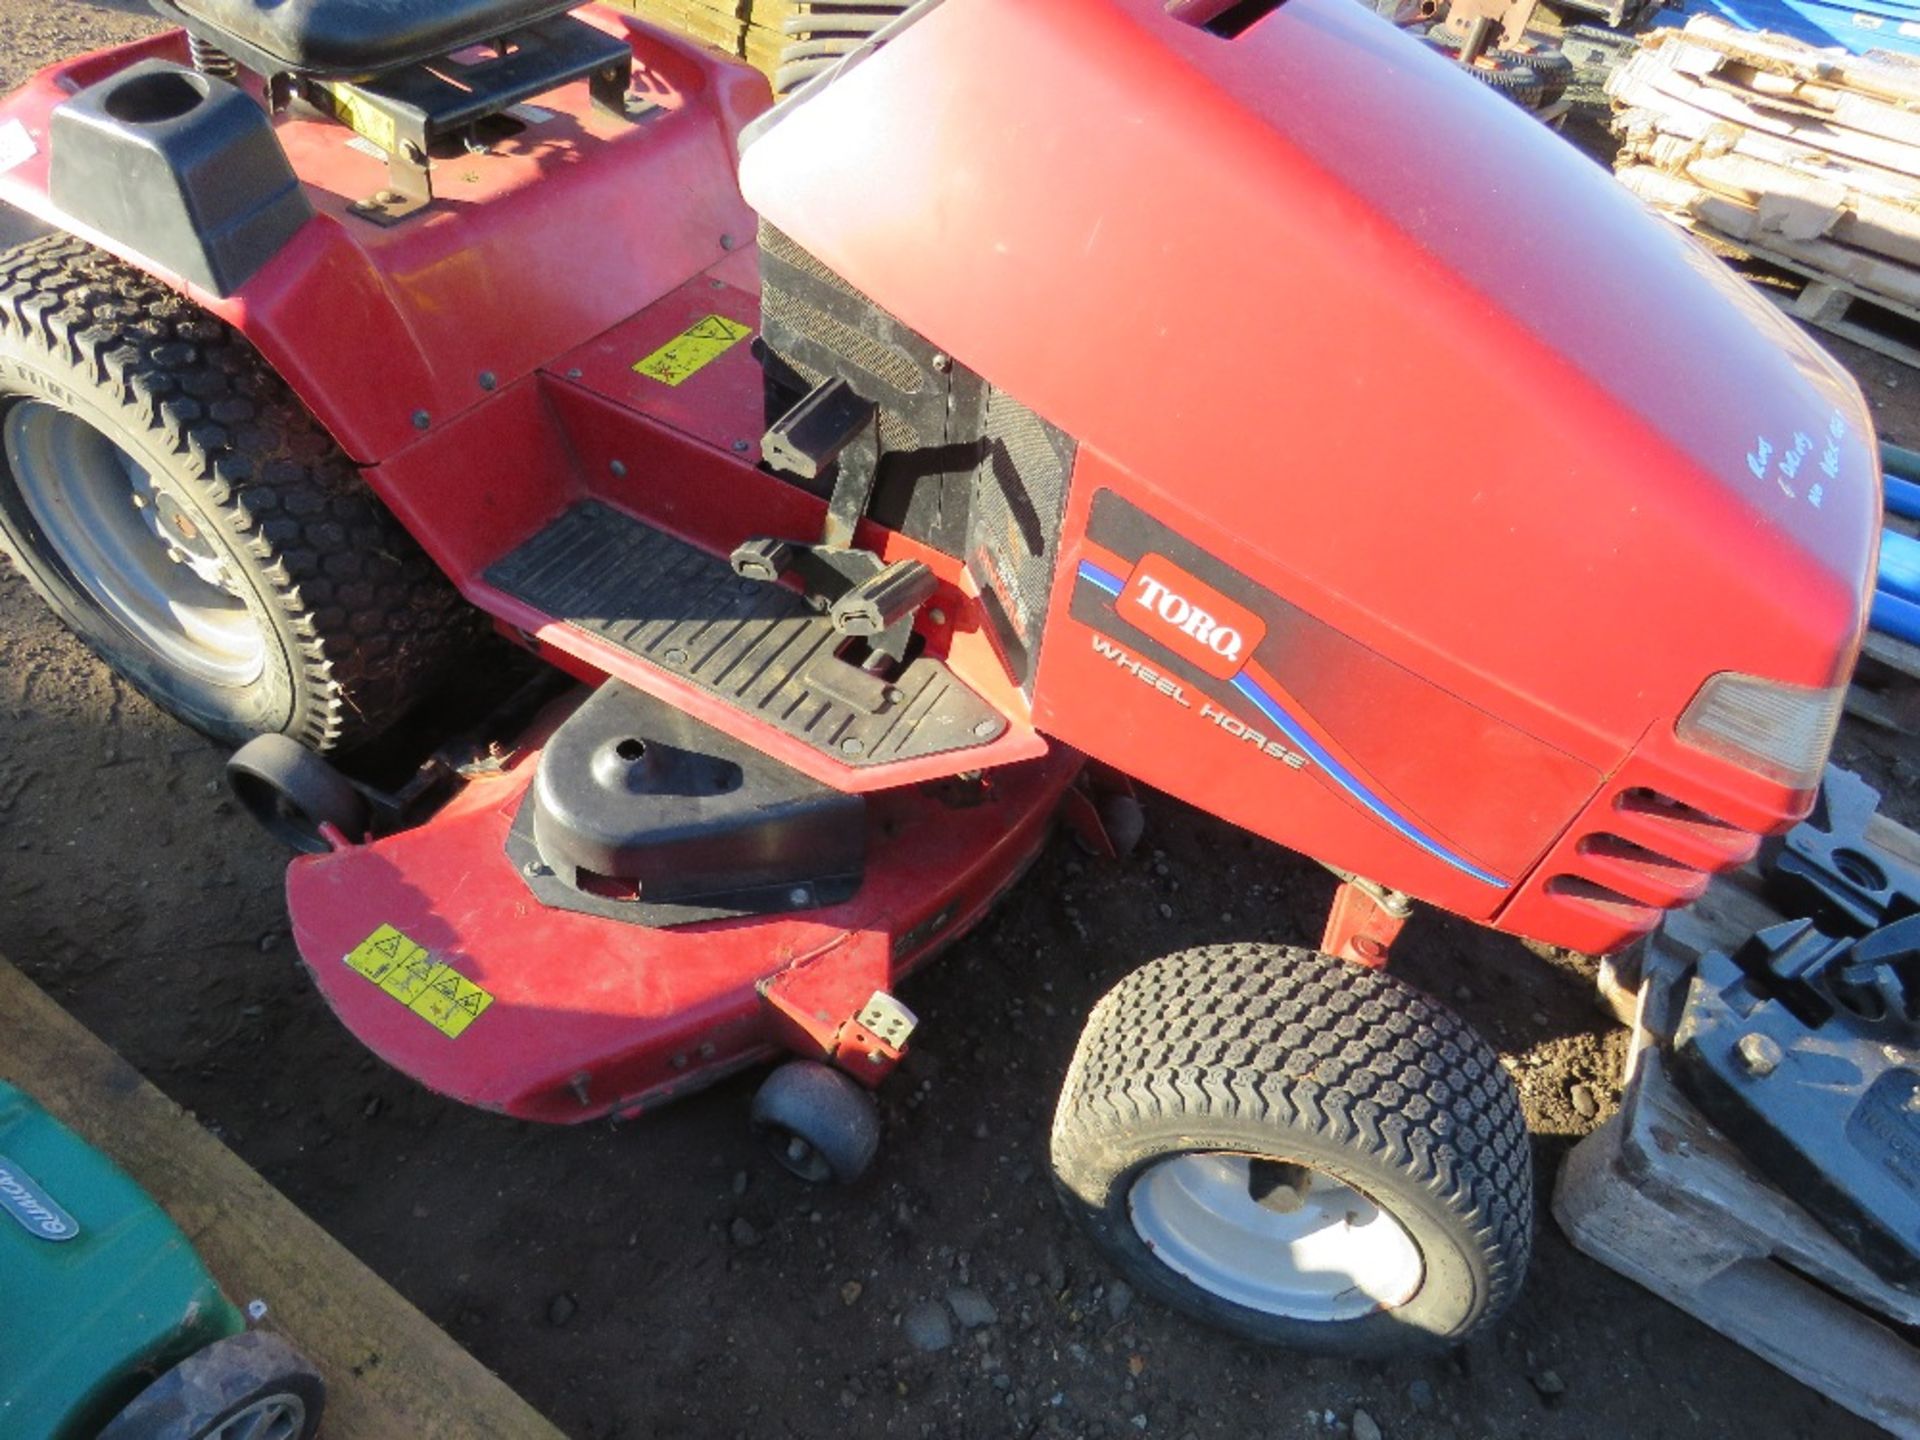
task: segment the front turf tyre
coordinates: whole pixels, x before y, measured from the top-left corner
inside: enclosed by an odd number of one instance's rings
[[[1141,1289],[1182,1311],[1244,1338],[1328,1355],[1379,1356],[1457,1345],[1494,1320],[1518,1292],[1530,1257],[1533,1213],[1531,1159],[1519,1098],[1492,1050],[1455,1014],[1394,978],[1313,951],[1236,944],[1192,950],[1149,963],[1120,982],[1095,1008],[1078,1044],[1055,1115],[1050,1148],[1060,1197],[1103,1252]]]
[[[0,545],[59,617],[130,683],[188,724],[229,743],[262,733],[284,733],[317,752],[363,744],[393,723],[475,631],[456,593],[366,486],[348,459],[242,336],[142,272],[69,237],[54,235],[0,253]]]
[[[297,1352],[271,1334],[254,1330],[216,1341],[161,1375],[102,1431],[98,1440],[312,1440],[320,1425],[325,1405],[325,1382]]]

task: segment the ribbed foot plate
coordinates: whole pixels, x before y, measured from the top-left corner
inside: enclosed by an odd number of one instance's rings
[[[486,580],[496,588],[681,679],[845,764],[865,767],[983,746],[1005,733],[1006,719],[954,676],[942,661],[918,657],[892,680],[883,680],[837,658],[846,641],[798,595],[784,587],[740,579],[726,562],[594,500],[578,504],[487,571]]]

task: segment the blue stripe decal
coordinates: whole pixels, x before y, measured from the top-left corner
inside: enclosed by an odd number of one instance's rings
[[[1480,881],[1504,890],[1510,883],[1460,857],[1404,820],[1340,763],[1251,678],[1243,671],[1230,682],[1271,723],[1279,728],[1293,748],[1313,761],[1344,791],[1383,824],[1420,849]],[[1123,594],[1125,581],[1090,561],[1082,560],[1078,567],[1078,576],[1116,599]]]
[[[1336,784],[1376,818],[1417,847],[1478,880],[1505,890],[1509,883],[1456,854],[1412,826],[1377,797],[1294,720],[1244,671],[1230,683],[1249,699],[1269,721],[1279,728],[1294,747],[1320,766]]]

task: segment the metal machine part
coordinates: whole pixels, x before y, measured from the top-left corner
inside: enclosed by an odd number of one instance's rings
[[[933,343],[900,322],[777,229],[760,226],[762,352],[767,374],[766,419],[777,438],[794,415],[805,414],[810,391],[820,393],[822,402],[842,393],[835,381],[878,410],[877,426],[863,424],[817,466],[782,464],[783,447],[776,445],[767,458],[823,498],[832,492],[841,471],[854,467],[865,473],[867,494],[862,509],[880,523],[952,555],[959,552],[965,532],[972,478],[977,462],[985,388],[977,375],[955,363]]]
[[[778,913],[841,902],[857,892],[865,868],[866,806],[862,798],[827,788],[702,724],[683,711],[612,681],[595,692],[548,740],[508,847],[529,884],[545,903],[656,926],[741,914]]]
[[[1667,1300],[1835,1402],[1900,1436],[1920,1436],[1920,1352],[1910,1340],[1920,1322],[1920,1297],[1880,1279],[1800,1205],[1769,1182],[1678,1092],[1662,1045],[1674,1019],[1657,985],[1649,988],[1620,1113],[1577,1145],[1563,1166],[1553,1202],[1554,1215],[1580,1250]],[[1662,952],[1654,963],[1656,976],[1670,979],[1673,956]]]
[[[761,257],[769,433],[763,449],[776,471],[832,491],[829,543],[850,544],[853,525],[870,509],[876,519],[964,560],[980,594],[990,633],[1008,669],[1030,695],[1051,594],[1068,486],[1077,448],[1073,439],[1004,392],[990,387],[769,225],[761,228]]]
[[[1786,913],[1810,915],[1830,934],[1859,935],[1902,916],[1920,913],[1920,858],[1876,842],[1873,834],[1881,795],[1855,773],[1830,766],[1825,773],[1815,806],[1806,820],[1763,851],[1763,867],[1770,891]]]
[[[1420,1288],[1426,1272],[1420,1249],[1401,1223],[1357,1188],[1315,1169],[1242,1154],[1196,1152],[1159,1160],[1141,1173],[1128,1194],[1129,1213],[1139,1234],[1161,1260],[1208,1293],[1267,1315],[1332,1322],[1351,1320],[1402,1305]]]
[[[1825,937],[1806,919],[1761,930],[1731,954],[1711,952],[1699,960],[1674,1041],[1674,1074],[1686,1093],[1768,1178],[1790,1194],[1879,1276],[1920,1293],[1920,1100],[1920,916],[1856,940]]]
[[[487,40],[484,54],[458,53],[398,68],[357,83],[321,77],[305,77],[299,82],[302,95],[320,110],[332,114],[386,153],[391,189],[357,205],[356,212],[373,219],[398,220],[412,214],[434,198],[431,160],[481,148],[521,126],[504,112],[571,82],[586,79],[596,110],[619,117],[627,116],[633,64],[632,48],[621,39],[573,17],[559,16]]]
[[[0,462],[8,467],[28,512],[69,572],[110,617],[156,656],[196,679],[215,686],[246,685],[258,677],[267,662],[270,640],[248,605],[245,584],[227,570],[230,562],[137,458],[80,417],[45,401],[22,397],[0,405]]]

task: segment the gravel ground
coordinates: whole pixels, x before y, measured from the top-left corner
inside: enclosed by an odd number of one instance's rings
[[[1097,866],[1057,844],[992,920],[913,986],[908,999],[928,1021],[910,1063],[882,1098],[887,1142],[876,1175],[848,1192],[811,1192],[765,1162],[743,1125],[750,1077],[630,1126],[548,1130],[462,1109],[425,1093],[359,1051],[315,996],[288,942],[278,886],[284,858],[222,798],[220,752],[150,709],[51,621],[21,581],[0,566],[0,949],[573,1436],[1156,1436],[1246,1440],[1350,1434],[1359,1437],[1864,1436],[1875,1432],[1569,1248],[1544,1212],[1529,1290],[1495,1333],[1445,1358],[1394,1364],[1339,1363],[1255,1350],[1224,1341],[1133,1297],[1065,1224],[1045,1175],[1045,1119],[1082,1015],[1114,979],[1156,953],[1228,938],[1299,943],[1316,935],[1332,883],[1318,868],[1153,795],[1147,844],[1126,864]],[[1434,915],[1419,915],[1398,952],[1408,979],[1451,1001],[1498,1045],[1525,1098],[1543,1183],[1572,1142],[1612,1112],[1625,1037],[1592,1002],[1591,967]],[[135,0],[0,0],[0,88],[57,55],[137,34],[148,24]],[[1839,345],[1861,376],[1891,438],[1920,443],[1920,375]],[[1880,737],[1849,733],[1842,754],[1911,797],[1915,763]]]

